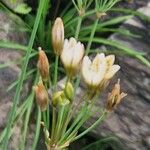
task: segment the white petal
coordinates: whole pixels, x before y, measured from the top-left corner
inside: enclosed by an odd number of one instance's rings
[[[71,64],[72,58],[72,53],[71,49],[67,49],[67,48],[63,50],[61,56],[61,60],[63,63],[65,67],[67,67]]]
[[[95,75],[93,75],[93,79],[92,82],[93,80],[93,85],[97,86],[97,85],[101,84],[100,83],[103,79],[105,74],[106,68],[105,64],[103,63],[104,64],[100,64],[98,72],[95,72]]]
[[[72,66],[74,66],[78,65],[82,58],[83,58],[84,52],[84,48],[82,44],[78,42],[76,46],[74,48],[74,56],[72,62]]]
[[[120,66],[118,65],[115,65],[111,66],[109,70],[107,72],[105,76],[105,79],[109,80],[110,79],[113,77],[120,68]]]
[[[91,70],[90,69],[91,61],[88,56],[84,56],[82,65],[81,72],[83,78],[86,83],[90,85],[92,80]]]
[[[63,50],[65,50],[67,48],[68,50],[68,41],[69,43],[68,39],[65,39],[64,42]]]
[[[106,56],[105,60],[106,58],[106,62],[108,66],[109,67],[113,65],[115,60],[115,55],[110,55]]]
[[[77,43],[76,39],[72,37],[69,39],[69,46],[70,48],[75,46]]]

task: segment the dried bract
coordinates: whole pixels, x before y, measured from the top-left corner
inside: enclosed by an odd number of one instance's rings
[[[106,107],[107,111],[112,111],[115,107],[116,109],[116,107],[127,94],[123,92],[120,91],[120,80],[118,80],[117,85],[116,83],[114,87],[111,92],[111,93],[108,94],[108,98]]]
[[[48,81],[49,77],[49,65],[50,67],[48,60],[48,59],[44,51],[40,49],[42,48],[39,48],[39,49],[39,57],[37,65],[37,67],[39,71],[43,81],[46,81],[44,82]]]
[[[42,80],[40,79],[39,83],[33,87],[33,88],[35,92],[36,101],[38,106],[40,107],[41,111],[45,111],[47,109],[48,103],[48,94],[46,89],[44,85],[43,84]]]

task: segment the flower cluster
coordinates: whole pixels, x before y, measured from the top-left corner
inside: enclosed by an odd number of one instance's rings
[[[53,88],[53,86],[57,87],[55,84],[47,86],[48,83],[52,83],[49,76],[49,70],[50,66],[46,55],[44,51],[39,47],[39,57],[37,67],[39,71],[40,75],[40,79],[38,85],[34,86],[36,101],[38,105],[43,112],[49,108],[49,104],[51,101],[53,111],[52,118],[52,127],[51,132],[48,132],[49,128],[48,127],[44,130],[47,137],[47,143],[48,149],[53,148],[63,148],[75,139],[79,128],[90,116],[89,114],[95,101],[95,94],[96,96],[105,89],[109,82],[118,71],[120,69],[120,65],[114,64],[115,60],[115,56],[111,55],[105,56],[105,53],[98,53],[92,61],[85,53],[84,45],[73,37],[64,40],[64,27],[61,18],[57,18],[54,23],[52,30],[52,43],[55,54],[57,58],[61,57],[60,58],[65,70],[67,78],[66,83],[64,83],[61,89]],[[80,73],[83,80],[87,87],[84,95],[80,101],[85,102],[82,108],[77,116],[77,120],[70,126],[69,126],[73,113],[77,110],[78,105],[74,106],[75,97],[76,91],[74,87],[74,79],[79,77]],[[121,99],[125,97],[126,93],[120,92],[120,80],[116,83],[111,93],[108,94],[108,99],[105,107],[102,119],[106,114],[106,112],[110,112],[120,103]],[[52,94],[51,99],[48,95],[47,88],[52,87]],[[58,63],[56,61],[55,71],[57,71]],[[55,75],[54,80],[57,79]],[[94,103],[88,103],[92,101]],[[44,122],[45,124],[48,122]]]

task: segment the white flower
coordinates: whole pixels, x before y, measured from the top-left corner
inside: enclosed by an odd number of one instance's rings
[[[87,85],[91,87],[95,87],[99,86],[99,85],[103,79],[106,71],[106,65],[105,56],[102,52],[102,54],[97,54],[92,63],[88,56],[85,56],[83,60],[82,67],[82,76]]]
[[[79,70],[81,61],[83,57],[84,53],[84,45],[80,42],[78,42],[74,39],[76,38],[71,38],[68,40],[69,39],[65,39],[63,49],[61,56],[61,60],[65,68],[68,75],[71,76],[75,75]]]

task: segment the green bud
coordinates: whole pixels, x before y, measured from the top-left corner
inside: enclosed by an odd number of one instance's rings
[[[66,86],[64,88],[64,92],[66,96],[69,100],[72,100],[74,95],[74,89],[71,83],[72,82],[67,82]]]
[[[52,97],[52,104],[56,107],[58,104],[59,103],[63,102],[62,101],[62,97],[61,96],[63,92],[64,91],[57,91],[59,92],[55,92]]]
[[[70,102],[67,98],[63,91],[59,91],[54,93],[52,98],[52,102],[55,107],[58,105],[68,105]]]
[[[59,105],[68,105],[70,102],[67,98],[65,94],[63,93],[65,92],[62,92],[61,97],[61,101],[58,102]]]

